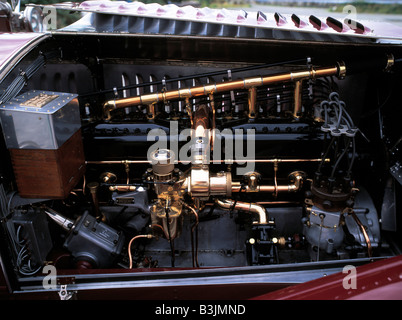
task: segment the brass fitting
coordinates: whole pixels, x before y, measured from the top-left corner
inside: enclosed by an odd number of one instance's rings
[[[255,203],[250,203],[238,201],[234,202],[236,201],[229,199],[225,199],[223,200],[217,199],[216,202],[217,205],[224,209],[231,210],[231,209],[235,210],[239,210],[251,213],[255,213],[258,215],[259,219],[258,221],[253,222],[253,224],[268,224],[267,213],[264,207],[259,205]]]

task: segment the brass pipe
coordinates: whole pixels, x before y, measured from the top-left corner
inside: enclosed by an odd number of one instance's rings
[[[109,160],[93,161],[89,160],[85,162],[87,163],[85,164],[100,164],[98,165],[105,164],[149,164],[153,163],[149,160]]]
[[[213,149],[215,141],[215,137],[216,121],[216,115],[214,97],[212,93],[209,96],[211,109],[212,113],[212,119],[211,130],[212,128],[211,136],[211,140],[210,144],[211,148],[211,151],[213,151]]]
[[[278,162],[285,163],[308,162],[321,162],[323,159],[318,159],[312,158],[314,159],[247,159],[247,162],[258,163],[273,163]],[[101,161],[93,160],[87,160],[85,164],[98,164],[96,165],[106,164],[151,164],[151,161],[147,160],[105,160]],[[215,164],[221,164],[228,163],[232,164],[237,162],[237,160],[210,160],[210,163]],[[179,160],[175,160],[174,163],[177,164],[181,163],[182,164],[188,164],[192,162],[189,160],[183,161]],[[326,162],[330,162],[329,157],[324,160]],[[243,163],[245,160],[239,160]]]
[[[278,162],[274,162],[274,182],[275,188],[274,195],[275,199],[278,195],[278,189],[277,176],[278,166]]]
[[[254,159],[248,160],[247,158],[247,162],[262,163],[280,163],[278,162],[286,163],[305,162],[319,162],[323,160],[319,158],[315,159],[314,158],[312,159]],[[328,162],[330,162],[330,160],[331,159],[327,158],[323,161]],[[229,161],[227,160],[222,160],[225,161]]]
[[[124,185],[111,185],[113,186],[109,186],[109,190],[112,191],[125,192],[136,191],[137,187],[136,186]]]
[[[91,194],[94,207],[95,211],[95,215],[97,219],[100,219],[102,215],[102,221],[106,221],[106,217],[102,214],[101,214],[99,206],[99,202],[98,198],[97,193],[99,187],[99,183],[97,182],[90,182],[92,183],[88,183],[87,186],[89,189]]]
[[[153,120],[154,119],[156,115],[155,109],[155,105],[156,104],[152,103],[147,106],[147,118],[151,120]]]
[[[295,172],[290,174],[294,177],[294,182],[288,185],[260,185],[253,189],[248,186],[244,186],[239,182],[232,182],[232,192],[269,192],[274,193],[275,196],[280,192],[296,192],[300,190],[302,186],[303,182],[303,172]]]
[[[257,102],[257,88],[255,87],[250,87],[248,91],[248,115],[249,119],[253,119],[257,117],[256,100]]]
[[[276,193],[285,192],[289,192],[293,191],[294,188],[290,185],[281,185],[277,186],[273,185],[260,185],[254,190],[250,189],[249,186],[242,186],[240,182],[232,182],[232,191],[233,193],[244,192],[248,193],[249,192],[267,192]]]
[[[196,110],[193,116],[193,125],[192,130],[193,128],[196,132],[198,127],[202,127],[203,131],[205,131],[209,129],[209,110],[206,105],[202,104]]]
[[[296,201],[279,201],[275,200],[273,201],[259,201],[255,202],[255,204],[262,205],[273,205],[277,206],[278,205],[285,205],[283,204],[290,205],[300,205],[300,202]],[[215,205],[215,202],[204,202],[204,205],[210,207]]]
[[[186,111],[190,119],[191,125],[192,128],[193,126],[193,120],[191,107],[189,98],[187,97],[185,100],[186,107]]]
[[[264,207],[255,203],[250,203],[238,201],[235,201],[230,199],[226,199],[222,200],[218,199],[215,202],[218,206],[224,209],[231,210],[239,210],[257,214],[259,218],[259,222],[252,222],[255,224],[268,224],[267,213]]]
[[[207,164],[209,160],[209,157],[207,157],[207,149],[210,145],[210,135],[209,137],[210,130],[209,119],[210,121],[209,109],[206,105],[202,104],[196,110],[193,115],[193,124],[192,139],[195,138],[200,142],[200,148],[197,153],[193,156],[192,163],[199,165],[203,164]],[[198,139],[201,138],[201,140]]]
[[[198,225],[199,221],[199,218],[197,213],[195,209],[194,208],[183,201],[181,201],[182,204],[192,212],[194,216],[196,221],[194,225],[192,227],[192,231],[194,231],[194,228]]]
[[[302,106],[302,81],[300,80],[295,82],[294,95],[294,106],[293,117],[296,119],[300,117]]]
[[[386,66],[384,70],[385,71],[389,72],[391,69],[393,65],[394,67],[395,62],[395,58],[394,58],[393,54],[387,54],[387,62]]]
[[[125,162],[124,164],[125,166],[125,170],[127,178],[126,184],[129,185],[129,179],[130,181],[129,177],[130,171],[129,163]]]
[[[344,64],[338,62],[335,66],[305,70],[281,73],[272,75],[247,78],[246,79],[231,81],[188,88],[147,94],[134,97],[126,98],[115,100],[110,100],[104,103],[103,108],[104,114],[108,120],[111,116],[110,112],[114,110],[137,105],[151,105],[159,102],[201,96],[205,96],[210,94],[224,92],[239,89],[247,89],[254,87],[283,82],[296,81],[307,79],[314,79],[318,77],[331,76],[335,75],[339,77],[343,77],[346,71]]]

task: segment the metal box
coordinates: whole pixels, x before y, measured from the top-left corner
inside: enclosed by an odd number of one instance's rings
[[[16,210],[12,218],[16,231],[19,225],[22,227],[22,231],[20,235],[26,242],[28,249],[28,253],[32,260],[37,265],[43,265],[47,257],[53,246],[51,236],[49,231],[47,218],[45,213],[35,208],[29,208],[27,212]]]
[[[84,213],[75,224],[70,233],[69,233],[63,246],[70,251],[77,261],[77,263],[88,262],[92,267],[99,268],[108,268],[121,252],[124,244],[124,235],[90,215],[88,211],[85,211]]]
[[[78,100],[76,94],[65,93],[49,91],[31,90],[19,96],[0,106],[0,116],[5,140],[8,149],[46,149],[55,150],[62,146],[81,126]]]
[[[80,127],[81,127],[79,104],[76,94],[47,91],[32,90],[21,95],[0,106],[0,117],[6,144],[10,154],[19,193],[21,197],[34,198],[62,199],[67,197],[70,192],[82,177],[85,171],[85,160]]]

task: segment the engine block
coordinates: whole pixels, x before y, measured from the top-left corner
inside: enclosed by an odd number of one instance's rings
[[[51,261],[58,269],[109,269],[237,267],[301,263],[380,257],[394,254],[393,245],[382,225],[382,220],[390,222],[394,216],[391,203],[399,189],[387,172],[398,163],[400,137],[395,125],[397,117],[388,105],[395,105],[400,99],[399,93],[388,88],[401,82],[398,66],[399,49],[394,51],[375,49],[366,43],[304,44],[295,51],[292,42],[252,41],[223,37],[179,36],[121,36],[81,34],[75,37],[68,30],[55,34],[29,53],[3,81],[0,111],[4,140],[1,146],[3,150],[1,204],[6,216],[19,213],[4,229],[16,243],[13,263],[20,277],[32,274]],[[30,255],[25,243],[37,243],[41,240],[28,230],[24,212],[47,214],[48,223],[37,224],[46,236],[46,258]],[[22,89],[13,85],[24,78],[23,71],[36,69]],[[34,92],[45,93],[38,104],[24,98]],[[46,61],[46,67],[36,65],[43,53],[54,52]],[[40,146],[13,144],[20,136]],[[382,139],[378,137],[377,113],[387,125],[379,124]],[[19,119],[30,119],[30,126],[23,124]],[[39,129],[46,131],[46,137],[37,133]],[[37,156],[23,156],[20,152]]]

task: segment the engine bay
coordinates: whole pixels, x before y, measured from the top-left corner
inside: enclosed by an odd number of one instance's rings
[[[21,277],[37,274],[45,265],[52,264],[58,269],[108,269],[234,267],[385,257],[399,254],[397,209],[400,201],[400,181],[393,172],[400,169],[400,132],[398,125],[401,77],[396,64],[398,51],[362,45],[346,46],[304,45],[294,51],[291,43],[278,45],[239,40],[185,39],[158,37],[72,36],[57,32],[33,50],[10,72],[1,84],[0,112],[3,132],[0,194],[4,243],[15,271]],[[363,60],[361,52],[370,52]]]

